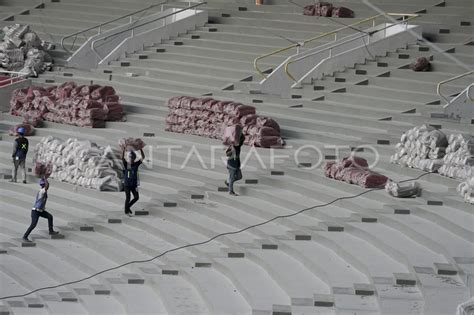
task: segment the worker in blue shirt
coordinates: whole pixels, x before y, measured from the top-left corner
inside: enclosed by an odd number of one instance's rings
[[[141,155],[141,159],[137,160],[136,154],[132,151],[128,152],[127,156],[129,161],[125,160],[125,149],[123,149],[122,154],[122,159],[124,168],[123,171],[123,185],[126,198],[125,199],[125,203],[124,210],[126,215],[131,216],[134,214],[131,210],[132,205],[136,203],[139,199],[139,195],[138,188],[139,184],[138,171],[139,167],[144,159],[145,155],[142,149],[140,151]],[[133,198],[134,199],[130,200],[131,194],[133,194]]]
[[[31,211],[31,223],[29,227],[25,233],[23,237],[23,241],[27,242],[31,242],[28,237],[32,231],[36,226],[40,217],[46,218],[48,221],[49,235],[55,235],[59,233],[53,229],[53,216],[48,212],[45,209],[46,204],[48,196],[49,183],[46,179],[42,178],[39,183],[41,190],[37,193],[34,205]]]
[[[14,142],[13,146],[13,150],[12,157],[14,166],[12,172],[12,178],[9,182],[17,182],[17,176],[18,168],[21,168],[23,175],[23,183],[26,184],[26,159],[28,151],[29,145],[28,139],[24,137],[25,130],[22,126],[17,129],[17,137]]]

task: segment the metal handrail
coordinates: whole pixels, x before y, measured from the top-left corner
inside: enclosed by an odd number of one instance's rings
[[[449,101],[441,92],[441,86],[446,83],[462,78],[469,75],[474,74],[474,71],[468,71],[468,72],[461,74],[445,80],[441,81],[437,84],[437,94],[447,102],[445,103],[449,103]],[[472,102],[474,100],[472,99],[468,96],[469,97]]]
[[[337,33],[344,30],[353,28],[355,26],[368,22],[373,21],[373,26],[375,26],[375,19],[381,16],[388,15],[401,16],[403,17],[420,16],[416,14],[388,13],[385,14],[380,14],[370,17],[366,18],[355,23],[344,26],[333,31],[327,32],[301,42],[293,44],[288,46],[258,57],[254,59],[254,68],[263,78],[267,78],[266,74],[258,67],[258,63],[261,59],[269,57],[294,48],[300,49],[298,48],[308,43],[327,36],[333,35],[337,36]]]
[[[91,50],[102,60],[102,58],[98,52],[96,51],[95,46],[98,41],[104,41],[112,37],[128,32],[132,31],[132,37],[133,35],[133,30],[142,26],[150,24],[157,21],[177,14],[188,10],[193,9],[199,6],[206,4],[208,2],[201,2],[196,4],[191,6],[191,5],[187,7],[171,13],[146,22],[139,25],[135,25],[132,27],[125,30],[118,31],[113,34],[108,35],[102,38],[97,39],[92,42],[91,46]]]
[[[3,83],[8,82],[10,84],[21,81],[25,79],[29,76],[29,74],[24,72],[10,71],[4,70],[0,70],[0,74],[4,74],[3,73],[11,75],[18,75],[15,77],[16,76],[11,76],[8,78],[0,81],[0,87],[3,86]]]
[[[106,25],[117,21],[134,15],[148,10],[155,7],[163,5],[168,3],[168,0],[165,1],[157,4],[154,4],[147,7],[127,14],[111,20],[98,24],[92,27],[87,28],[77,32],[64,36],[61,40],[61,45],[64,51],[65,51],[69,54],[73,54],[65,47],[65,40],[69,38],[76,37],[79,35],[98,28],[99,30],[99,35],[102,27]]]
[[[364,34],[358,37],[347,40],[322,49],[289,61],[285,63],[285,72],[288,77],[295,82],[297,82],[297,80],[289,71],[289,65],[306,58],[322,52],[326,50],[330,50],[341,45],[370,35],[364,33]],[[398,22],[390,25],[382,29],[384,29],[389,29],[387,28],[393,27],[400,24],[401,23],[406,23],[406,22],[419,16],[420,15],[414,14],[408,18]],[[392,16],[396,16],[403,15],[403,17],[408,16],[407,14],[391,13],[387,13],[387,15]]]

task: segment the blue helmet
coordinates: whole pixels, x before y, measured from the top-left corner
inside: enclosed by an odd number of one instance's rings
[[[26,134],[25,133],[25,128],[23,127],[19,127],[17,130],[17,134],[22,135]]]
[[[39,185],[42,187],[44,187],[46,183],[46,180],[43,178],[41,178],[39,182]]]

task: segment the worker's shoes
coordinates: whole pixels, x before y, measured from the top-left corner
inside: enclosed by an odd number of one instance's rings
[[[57,231],[49,231],[49,235],[56,235],[60,233]]]
[[[23,180],[23,184],[27,184],[27,181],[25,180]]]
[[[23,237],[22,240],[24,242],[31,243],[33,242],[26,237]]]
[[[234,196],[240,196],[238,194],[232,191],[228,193],[231,195]]]

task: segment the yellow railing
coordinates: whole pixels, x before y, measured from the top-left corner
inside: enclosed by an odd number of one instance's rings
[[[441,86],[446,83],[462,78],[467,76],[470,75],[474,74],[474,71],[470,71],[453,77],[442,81],[437,84],[437,94],[446,101],[447,104],[449,104],[449,100],[441,93]],[[473,102],[473,98],[472,100],[468,94],[469,99]]]
[[[337,40],[337,34],[344,30],[351,29],[355,26],[366,23],[372,21],[372,25],[374,28],[376,19],[382,16],[396,16],[403,17],[402,23],[415,18],[419,16],[418,14],[396,13],[383,13],[385,14],[380,14],[370,17],[364,19],[357,22],[337,29],[333,31],[327,32],[301,42],[293,44],[289,46],[282,48],[278,49],[274,51],[258,57],[254,61],[254,68],[261,76],[265,78],[267,77],[259,67],[258,62],[263,59],[272,56],[289,50],[295,48],[300,49],[298,48],[306,44],[325,37],[333,35],[335,36],[335,40]]]

